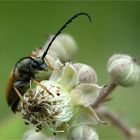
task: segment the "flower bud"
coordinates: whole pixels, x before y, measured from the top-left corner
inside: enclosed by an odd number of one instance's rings
[[[140,77],[140,67],[137,65],[136,60],[131,57],[132,56],[121,54],[116,54],[112,56],[111,56],[108,62],[108,71],[112,78],[112,79],[115,83],[125,87],[132,86],[137,82],[139,81]]]
[[[62,45],[65,49],[69,56],[69,58],[73,58],[72,57],[77,50],[77,45],[74,39],[71,35],[64,33],[62,34],[60,34],[57,38]]]
[[[91,67],[85,64],[80,63],[76,63],[72,66],[74,66],[78,74],[79,83],[96,83],[97,81],[97,75],[94,69]]]
[[[52,44],[49,50],[48,49],[48,54],[54,57],[55,59],[57,58],[61,59],[59,60],[63,62],[67,62],[67,61],[72,59],[73,57],[73,56],[77,50],[77,48],[78,48],[76,43],[74,39],[71,35],[62,33],[63,34],[61,34],[58,36],[57,37]],[[46,42],[43,46],[42,48],[38,48],[32,51],[30,55],[33,57],[40,57],[42,56],[44,52],[47,48],[50,42],[54,36],[53,35],[49,35],[49,37]]]
[[[49,55],[50,51],[52,51],[56,53],[59,59],[63,62],[65,62],[72,58],[77,49],[77,46],[75,40],[72,38],[73,37],[67,34],[60,34],[54,41],[52,44],[51,48],[49,49],[48,53]],[[43,48],[41,49],[46,50],[46,48],[47,48],[50,41],[51,41],[53,37],[51,34],[49,38],[43,47]]]
[[[40,132],[36,132],[32,130],[27,131],[23,136],[23,139],[21,140],[51,140],[51,138],[49,138],[42,133]]]
[[[99,140],[99,136],[98,135],[94,130],[92,127],[88,126],[77,126],[73,128],[72,129],[70,133],[69,138],[71,140]]]

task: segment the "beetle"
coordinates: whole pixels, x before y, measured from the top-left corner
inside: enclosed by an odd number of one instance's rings
[[[46,92],[52,96],[53,96],[46,87],[41,84],[40,83],[36,81],[36,73],[39,71],[46,71],[48,68],[48,66],[46,62],[45,61],[46,58],[44,57],[47,55],[48,51],[50,48],[52,44],[55,39],[67,26],[70,23],[76,18],[81,15],[87,16],[90,21],[92,21],[91,20],[90,16],[86,13],[84,12],[80,12],[71,17],[59,30],[52,39],[49,43],[47,49],[46,49],[41,57],[34,57],[36,58],[30,57],[24,57],[18,60],[14,67],[14,68],[10,74],[7,85],[6,92],[6,99],[8,104],[11,108],[11,109],[14,113],[18,111],[18,104],[20,100],[23,102],[24,102],[23,97],[22,97],[27,90],[29,89],[31,81],[32,82],[34,82],[40,86],[45,90],[48,91]]]

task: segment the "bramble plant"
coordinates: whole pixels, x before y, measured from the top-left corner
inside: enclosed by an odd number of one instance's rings
[[[115,54],[109,58],[108,62],[107,67],[108,72],[111,78],[111,82],[106,86],[99,86],[97,83],[97,75],[95,71],[92,67],[85,64],[79,63],[72,63],[69,59],[71,60],[77,49],[77,46],[74,40],[70,35],[66,34],[61,34],[54,42],[53,46],[50,49],[46,57],[48,61],[50,69],[50,72],[41,72],[37,74],[38,80],[39,78],[41,84],[49,89],[50,95],[44,89],[37,85],[31,85],[30,89],[23,95],[23,99],[20,103],[18,107],[22,114],[24,120],[26,124],[30,124],[34,127],[37,132],[33,131],[34,130],[27,131],[23,137],[24,140],[29,140],[33,139],[36,140],[40,139],[47,140],[61,139],[82,140],[99,140],[98,134],[94,128],[95,125],[99,124],[104,125],[110,121],[111,121],[123,132],[127,139],[131,140],[137,137],[137,130],[129,128],[118,116],[117,114],[112,112],[105,106],[104,102],[108,101],[108,97],[113,91],[118,86],[122,86],[127,87],[135,85],[139,81],[140,77],[140,68],[137,64],[136,60],[130,56],[125,54]],[[46,44],[40,49],[34,50],[31,54],[34,58],[42,55],[48,43],[47,41]],[[47,136],[45,129],[50,130],[52,136]],[[108,122],[100,119],[101,116],[107,118]]]

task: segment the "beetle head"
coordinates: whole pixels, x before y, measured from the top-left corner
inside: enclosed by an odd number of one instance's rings
[[[47,70],[48,66],[45,62],[44,59],[43,59],[39,57],[37,58],[35,58],[32,64],[32,67],[37,70],[41,70],[39,71],[43,70]]]

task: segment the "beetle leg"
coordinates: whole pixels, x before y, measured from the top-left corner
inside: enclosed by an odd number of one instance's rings
[[[23,103],[24,106],[25,104],[24,108],[25,107],[28,112],[29,112],[28,106],[26,102],[24,101],[23,97],[16,87],[14,87],[12,88],[16,91],[15,92],[20,99]]]
[[[48,94],[53,96],[54,98],[54,96],[45,86],[41,84],[37,81],[36,80],[32,80],[34,83],[38,85],[45,90]]]
[[[15,92],[22,102],[24,102],[23,96],[21,94],[16,87],[13,87],[15,91]]]

